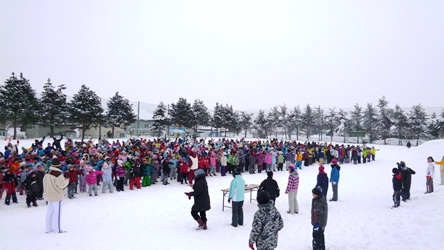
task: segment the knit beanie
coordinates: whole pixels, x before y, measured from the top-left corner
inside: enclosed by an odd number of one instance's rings
[[[259,204],[268,204],[270,200],[270,196],[268,192],[266,191],[263,191],[259,192],[257,196],[257,200]]]

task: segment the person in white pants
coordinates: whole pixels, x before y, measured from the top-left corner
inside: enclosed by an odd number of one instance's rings
[[[64,189],[68,186],[69,182],[69,178],[65,178],[62,173],[61,168],[60,160],[57,158],[53,158],[51,162],[51,166],[49,169],[47,175],[46,173],[43,180],[44,190],[44,197],[48,203],[46,217],[46,233],[65,233],[66,231],[61,230],[60,225],[61,209],[62,201],[64,197]]]

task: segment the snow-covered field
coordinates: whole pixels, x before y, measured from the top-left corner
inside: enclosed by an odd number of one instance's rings
[[[0,205],[0,230],[1,240],[0,249],[146,249],[155,250],[180,249],[207,250],[248,249],[248,240],[254,213],[257,209],[256,201],[249,203],[247,194],[244,206],[244,226],[235,228],[231,227],[231,209],[222,210],[222,188],[229,187],[232,177],[207,177],[212,209],[207,213],[209,230],[203,231],[195,231],[197,224],[189,214],[193,202],[183,194],[191,188],[171,180],[171,185],[156,185],[132,191],[127,188],[124,192],[89,197],[85,194],[78,194],[75,200],[64,199],[62,209],[62,228],[68,232],[64,234],[45,234],[45,217],[46,209],[44,201],[38,201],[40,207],[26,208],[25,196],[19,196],[19,204],[4,205],[4,195]],[[405,147],[376,145],[378,149],[375,162],[359,165],[345,164],[341,165],[341,178],[339,184],[339,202],[329,202],[329,216],[325,233],[327,249],[378,249],[442,249],[444,226],[444,217],[441,211],[444,206],[444,186],[440,186],[439,166],[436,166],[435,179],[435,193],[425,194],[425,171],[427,166],[426,157],[432,156],[439,161],[444,154],[444,140],[434,140],[410,149]],[[285,190],[288,176],[288,172],[278,172],[274,175],[281,189],[281,194],[276,205],[284,220],[284,228],[279,235],[278,249],[311,249],[312,229],[310,222],[311,190],[316,182],[318,163],[300,171],[300,183],[298,197],[300,211],[298,215],[289,215]],[[418,173],[412,179],[411,200],[396,209],[389,209],[392,205],[392,176],[391,169],[401,160]],[[263,173],[253,175],[243,173],[246,183],[259,183],[267,176]],[[29,146],[33,140],[21,140],[19,146]],[[326,172],[330,174],[330,167],[326,165]],[[5,142],[1,141],[0,145],[3,150]]]

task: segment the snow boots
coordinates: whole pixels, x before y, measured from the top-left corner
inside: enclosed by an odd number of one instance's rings
[[[207,228],[207,224],[206,220],[204,223],[201,218],[200,218],[196,220],[199,225],[196,229],[197,230],[206,230]]]

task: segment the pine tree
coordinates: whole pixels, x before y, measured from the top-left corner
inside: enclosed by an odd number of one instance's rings
[[[329,112],[325,117],[326,126],[329,130],[330,131],[326,134],[329,135],[331,137],[331,141],[333,141],[333,138],[335,130],[340,124],[340,121],[336,112],[335,113],[335,108],[331,109],[329,109]]]
[[[170,115],[172,123],[180,127],[192,128],[193,127],[194,115],[192,111],[191,104],[187,102],[188,101],[184,98],[179,98],[178,102],[175,105],[173,102],[172,107],[170,111]]]
[[[224,120],[223,107],[217,103],[216,104],[215,108],[214,106],[214,111],[212,119],[212,126],[218,130],[219,131],[223,126],[223,118]],[[218,131],[217,136],[221,136],[220,135]]]
[[[166,129],[166,127],[170,125],[170,121],[168,115],[168,109],[166,105],[162,102],[161,101],[155,110],[154,110],[152,119],[154,120],[153,124],[152,125],[153,130],[158,131],[158,137],[162,136],[161,135],[162,130]]]
[[[0,110],[0,115],[2,122],[13,127],[13,139],[16,139],[17,133],[17,127],[21,126],[22,130],[27,126],[37,123],[38,119],[38,112],[41,107],[39,100],[36,96],[36,92],[32,88],[28,79],[24,78],[21,72],[19,78],[16,77],[14,73],[12,73],[11,77],[6,80],[4,85],[0,86],[0,106],[2,107]]]
[[[442,122],[437,116],[435,112],[433,112],[428,122],[427,127],[426,133],[429,137],[431,139],[435,139],[439,138],[441,132],[441,128],[440,125]]]
[[[278,129],[283,127],[283,125],[280,121],[281,114],[280,110],[278,106],[273,106],[275,107],[271,108],[267,115],[267,119],[269,124],[269,127],[273,130],[269,132],[273,133],[274,131],[276,138],[277,136]]]
[[[239,128],[238,121],[239,118],[237,113],[233,110],[232,106],[229,106],[227,103],[223,109],[225,111],[223,112],[224,116],[224,120],[225,136],[227,131],[233,131],[237,133],[239,132]]]
[[[205,105],[202,100],[196,99],[193,104],[191,108],[194,115],[193,117],[194,119],[192,123],[193,123],[193,125],[194,133],[197,134],[198,126],[209,126],[210,124],[210,119],[211,117],[207,107]]]
[[[295,128],[296,130],[296,140],[298,140],[299,130],[302,124],[302,113],[299,106],[295,106],[291,111],[287,118],[288,129],[289,137],[291,140],[291,135],[294,130]]]
[[[363,126],[364,130],[369,136],[370,142],[372,142],[377,139],[377,129],[375,125],[378,121],[378,116],[377,111],[373,106],[371,103],[368,103],[363,116]]]
[[[310,104],[307,104],[306,109],[305,107],[304,113],[302,117],[302,121],[303,125],[306,129],[307,140],[309,141],[311,139],[309,139],[311,135],[312,127],[314,123],[314,116],[312,108],[311,109]]]
[[[384,96],[378,101],[379,115],[379,123],[378,125],[380,133],[384,141],[385,146],[386,144],[386,140],[390,135],[390,131],[391,127],[393,124],[392,120],[393,118],[393,110],[389,108],[388,107],[388,102],[385,98],[385,96]]]
[[[247,136],[247,132],[252,126],[252,116],[254,115],[243,111],[241,111],[239,116],[240,120],[239,121],[239,125],[242,131],[243,129],[245,133],[244,135],[245,139]]]
[[[349,113],[351,114],[350,121],[350,127],[351,131],[361,131],[363,130],[362,126],[363,120],[362,107],[358,104],[356,103],[354,107],[354,110]]]
[[[411,129],[417,140],[416,146],[417,145],[418,147],[419,141],[419,137],[420,139],[422,133],[425,132],[426,128],[427,115],[424,109],[421,104],[417,104],[419,105],[414,105],[410,111],[408,119],[409,119],[409,122]]]
[[[265,112],[261,109],[260,108],[258,115],[254,121],[255,125],[255,129],[258,131],[259,135],[260,138],[264,138],[267,137],[267,120],[265,116]]]
[[[399,138],[399,145],[402,145],[402,138],[405,137],[406,131],[409,128],[408,119],[404,112],[398,104],[397,104],[393,112],[393,122],[394,128],[390,131]]]
[[[128,99],[123,98],[117,91],[116,93],[112,98],[108,100],[107,105],[107,110],[105,115],[106,119],[106,125],[111,128],[112,139],[115,135],[114,131],[115,127],[119,127],[125,129],[136,121],[136,116],[134,113],[133,108]]]
[[[73,123],[75,127],[81,129],[82,133],[82,141],[85,136],[85,131],[93,127],[99,127],[103,119],[103,109],[101,105],[101,98],[97,96],[95,92],[89,89],[86,85],[82,85],[78,93],[74,95],[72,100],[69,106],[69,111],[71,115],[70,119],[71,123]]]
[[[62,91],[66,89],[65,85],[59,85],[56,90],[49,78],[44,87],[44,91],[42,92],[41,103],[40,123],[45,126],[50,126],[50,136],[54,138],[54,129],[59,126],[67,124],[68,112],[67,96]]]

